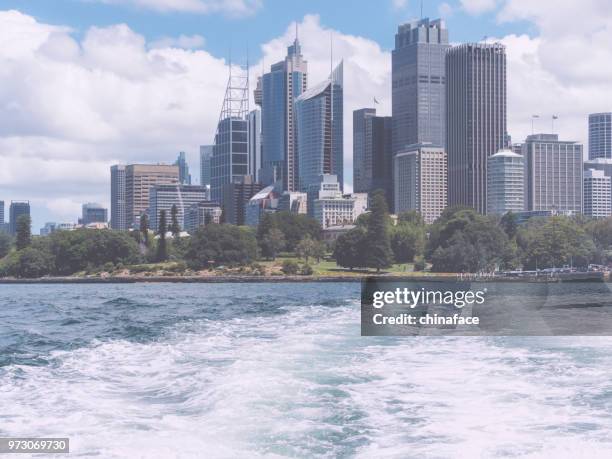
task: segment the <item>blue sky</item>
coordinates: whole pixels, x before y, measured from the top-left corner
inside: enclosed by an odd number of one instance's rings
[[[344,58],[344,154],[346,186],[352,188],[352,110],[371,105],[373,96],[380,100],[379,114],[391,114],[390,66],[394,37],[398,24],[420,17],[420,2],[411,0],[328,0],[292,1],[270,0],[0,0],[0,200],[31,200],[35,232],[47,221],[75,222],[83,202],[94,201],[109,205],[109,166],[117,163],[174,161],[179,151],[187,152],[193,178],[198,176],[198,146],[212,142],[228,75],[227,57],[231,46],[233,62],[245,63],[247,43],[254,75],[283,57],[294,36],[293,24],[298,21],[304,57],[308,60],[310,84],[315,84],[329,73],[329,35],[334,34],[334,57]],[[612,110],[612,2],[607,0],[451,0],[423,2],[423,16],[445,18],[452,43],[482,40],[485,36],[498,38],[506,47],[508,62],[508,132],[516,142],[531,133],[531,114],[541,115],[534,129],[549,132],[551,115],[559,116],[554,128],[564,138],[586,142],[588,113]]]
[[[245,47],[249,44],[251,59],[258,60],[261,56],[260,44],[267,42],[283,32],[287,24],[300,19],[308,14],[319,14],[324,25],[347,34],[357,35],[371,39],[379,43],[383,49],[392,49],[397,24],[420,17],[420,3],[416,1],[398,2],[404,5],[399,7],[391,0],[315,0],[303,1],[263,0],[262,5],[249,15],[205,14],[170,11],[162,12],[132,5],[102,3],[92,0],[0,0],[0,6],[8,8],[14,8],[33,16],[45,23],[72,26],[75,36],[82,36],[90,26],[102,27],[125,22],[136,32],[153,41],[166,36],[193,35],[202,35],[206,41],[204,47],[217,57],[227,57],[231,45],[235,59],[245,58]],[[479,41],[485,36],[498,37],[510,34],[535,33],[534,28],[525,21],[498,23],[495,10],[476,16],[464,12],[459,2],[437,2],[424,0],[423,5],[423,16],[439,17],[440,4],[448,3],[453,11],[447,19],[452,42]]]

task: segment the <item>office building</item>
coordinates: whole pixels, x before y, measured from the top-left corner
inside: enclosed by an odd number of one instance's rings
[[[394,159],[394,200],[395,204],[394,211],[397,214],[408,211],[414,210],[419,212],[426,223],[433,223],[441,214],[446,206],[447,200],[447,156],[443,148],[426,145],[415,145],[397,153]]]
[[[211,182],[211,161],[214,145],[201,145],[200,148],[200,185],[205,186],[210,186]]]
[[[153,231],[157,231],[159,227],[159,218],[163,210],[166,214],[166,221],[169,228],[171,221],[171,210],[174,205],[177,209],[177,220],[182,229],[184,225],[185,210],[192,205],[197,204],[208,199],[208,192],[207,187],[199,185],[153,185],[150,190],[150,202],[148,211],[149,221],[149,226]]]
[[[318,177],[317,182],[309,185],[307,196],[307,202],[308,214],[319,222],[323,229],[333,226],[344,225],[353,223],[357,217],[367,210],[368,198],[367,193],[356,193],[352,195],[343,195],[337,176],[332,174],[325,174]]]
[[[275,185],[270,185],[264,188],[254,195],[247,203],[245,213],[245,225],[256,227],[265,213],[269,213],[276,212],[278,208],[279,198],[279,194],[277,190],[280,184]]]
[[[597,113],[589,115],[589,159],[593,160],[594,159],[601,158],[612,159],[612,112],[608,112],[606,113]]]
[[[30,206],[29,201],[11,201],[9,209],[9,233],[12,235],[16,235],[17,231],[17,227],[18,221],[21,216],[25,216],[30,217]]]
[[[342,190],[343,184],[343,66],[342,61],[332,72],[327,80],[303,92],[295,101],[295,111],[297,162],[299,190],[306,191],[311,183],[317,183],[318,177],[323,174],[332,174],[337,176]]]
[[[448,50],[446,57],[446,147],[448,158],[448,205],[463,205],[472,207],[481,213],[485,213],[487,202],[486,194],[487,184],[486,174],[487,158],[505,147],[507,140],[506,117],[506,60],[505,47],[500,44],[478,44],[462,44]]]
[[[260,78],[255,94],[255,102],[261,106],[262,126],[262,172],[260,180],[263,184],[268,185],[281,180],[283,190],[292,191],[298,191],[297,161],[295,149],[294,104],[297,97],[307,88],[308,82],[307,62],[303,59],[297,33],[293,45],[289,46],[285,59],[271,66],[271,70]]]
[[[252,178],[248,175],[243,177],[242,181],[229,183],[224,185],[222,191],[222,196],[223,222],[236,225],[245,225],[246,219],[246,207],[250,199],[263,188],[263,185],[253,182]]]
[[[585,216],[593,218],[608,218],[612,213],[611,179],[605,175],[603,171],[592,169],[584,170],[583,205],[583,212]]]
[[[299,192],[290,192],[284,191],[279,199],[278,208],[278,212],[290,212],[296,214],[307,214],[307,193]]]
[[[128,230],[126,200],[126,165],[115,165],[111,167],[111,215],[110,228],[117,230]]]
[[[200,227],[210,224],[219,224],[221,220],[222,210],[218,203],[209,201],[202,201],[186,208],[184,220],[184,230],[191,234],[193,234]]]
[[[245,176],[249,176],[250,169],[249,158],[249,141],[248,137],[249,125],[248,116],[249,112],[248,91],[248,72],[244,71],[235,72],[230,71],[226,91],[217,128],[211,161],[211,196],[213,201],[221,202],[223,198],[222,193],[225,185],[236,182],[241,182]]]
[[[427,143],[437,147],[445,147],[445,88],[446,82],[445,53],[450,48],[448,32],[444,21],[424,19],[400,25],[395,36],[395,47],[392,53],[392,88],[393,152],[396,153],[410,145]]]
[[[522,155],[520,155],[508,150],[502,150],[488,158],[487,177],[487,213],[495,215],[503,215],[508,212],[517,212],[524,211],[524,163]]]
[[[536,134],[528,136],[523,147],[523,155],[525,163],[525,210],[529,211],[548,210],[566,211],[578,213],[582,212],[583,172],[583,146],[575,141],[560,141],[557,134]]]
[[[384,191],[389,208],[393,209],[393,176],[392,172],[393,162],[391,133],[392,135],[392,117],[376,117],[376,110],[371,107],[353,111],[353,191],[361,193],[369,193],[380,188]]]
[[[584,161],[583,166],[583,175],[588,169],[592,169],[602,171],[606,177],[610,177],[612,181],[612,159],[604,158],[596,158],[598,159]]]
[[[5,220],[4,214],[5,210],[5,205],[3,200],[0,200],[0,225],[3,224],[4,224]]]
[[[82,215],[78,223],[84,226],[88,225],[92,223],[108,223],[108,210],[100,204],[96,203],[86,203],[82,205]]]
[[[178,166],[172,165],[133,164],[125,166],[125,176],[126,228],[138,228],[140,223],[140,217],[148,210],[149,206],[150,189],[156,185],[179,185],[179,173]]]
[[[555,216],[573,217],[577,215],[577,213],[573,211],[561,211],[554,209],[548,210],[540,210],[524,211],[515,213],[516,221],[518,225],[524,225],[530,220],[534,218],[545,219]]]
[[[248,119],[248,135],[249,167],[248,174],[252,176],[255,182],[260,182],[259,178],[262,166],[261,161],[262,153],[261,130],[261,111],[257,109],[249,112],[247,119]]]
[[[186,158],[185,152],[179,152],[178,157],[174,164],[174,165],[178,166],[179,170],[179,183],[185,185],[191,185],[191,176],[189,172],[189,167]]]

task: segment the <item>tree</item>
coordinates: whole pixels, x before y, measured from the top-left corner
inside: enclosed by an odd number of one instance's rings
[[[171,224],[169,229],[173,235],[174,239],[175,238],[179,237],[181,230],[180,223],[179,225],[178,218],[178,209],[177,207],[174,203],[171,208]]]
[[[18,251],[18,257],[17,262],[14,266],[14,271],[12,274],[17,277],[26,278],[38,278],[50,274],[53,268],[53,256],[47,251],[31,247],[27,247]]]
[[[282,249],[285,245],[285,241],[283,233],[277,228],[272,228],[262,237],[264,238],[260,241],[260,245],[263,255],[275,261],[277,255]]]
[[[372,194],[370,206],[370,216],[368,219],[367,226],[366,245],[361,249],[366,251],[366,266],[374,268],[378,271],[382,268],[387,268],[392,264],[393,256],[390,240],[390,219],[386,202],[383,191],[377,190]]]
[[[250,228],[227,225],[211,224],[199,228],[190,239],[188,249],[185,255],[186,259],[191,266],[198,269],[222,265],[244,265],[255,261],[257,257],[257,241],[253,232]]]
[[[166,214],[165,210],[161,210],[158,225],[158,235],[159,235],[157,247],[156,261],[161,262],[165,261],[168,255],[167,252],[167,246],[166,235],[167,229]]]
[[[366,266],[365,248],[366,240],[366,230],[361,227],[357,227],[340,236],[339,236],[336,242],[333,254],[334,259],[338,265],[352,270],[356,267],[362,267]]]
[[[142,236],[142,242],[144,243],[145,247],[149,247],[150,242],[149,239],[149,225],[148,218],[146,214],[142,214],[140,218],[140,232]]]
[[[301,240],[308,236],[315,240],[322,240],[322,229],[320,223],[316,220],[306,215],[300,214],[296,214],[289,212],[278,212],[272,216],[278,228],[283,232],[286,244],[285,249],[293,253]]]
[[[16,233],[16,246],[17,250],[21,250],[27,247],[31,244],[31,219],[29,215],[22,215],[17,218]]]
[[[325,256],[326,252],[326,247],[324,242],[315,240],[308,235],[304,238],[303,238],[297,246],[295,251],[298,257],[308,262],[310,257],[316,258],[317,263]]]
[[[398,215],[398,223],[405,223],[417,226],[425,227],[425,222],[423,218],[419,212],[415,210],[410,211],[403,212]]]
[[[516,237],[518,230],[518,226],[517,215],[510,211],[503,215],[500,221],[500,225],[510,240]]]
[[[12,241],[10,236],[6,233],[2,231],[0,231],[0,259],[4,257],[10,252],[11,246]]]
[[[415,223],[400,222],[391,229],[391,246],[396,263],[408,263],[413,261],[416,256],[423,254],[425,243],[425,234],[424,227],[417,222]],[[413,222],[414,220],[409,220]]]

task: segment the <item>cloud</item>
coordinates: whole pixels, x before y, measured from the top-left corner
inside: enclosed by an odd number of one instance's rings
[[[192,13],[204,14],[221,13],[233,16],[244,16],[252,14],[261,7],[261,0],[87,0],[87,1],[135,7],[156,11],[164,13],[169,12]]]
[[[438,7],[438,12],[439,16],[443,18],[447,18],[451,16],[453,13],[453,8],[449,3],[445,2],[442,2]]]
[[[202,36],[197,34],[189,36],[181,34],[179,37],[163,37],[153,42],[148,46],[151,48],[171,48],[173,47],[185,49],[194,49],[201,48],[205,45],[205,40]]]
[[[460,0],[461,7],[465,10],[468,14],[477,15],[494,10],[497,5],[497,0]]]
[[[403,9],[407,7],[408,1],[406,0],[392,0],[392,2],[391,2],[394,9]]]

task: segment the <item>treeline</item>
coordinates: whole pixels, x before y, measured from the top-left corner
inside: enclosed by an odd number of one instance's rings
[[[433,224],[425,225],[418,213],[410,212],[399,215],[395,226],[391,223],[382,194],[376,193],[371,202],[371,212],[358,219],[356,228],[338,238],[333,255],[339,265],[348,268],[368,268],[385,269],[396,263],[415,262],[415,270],[424,270],[427,261],[432,272],[486,272],[519,269],[532,270],[555,267],[570,266],[584,268],[591,264],[612,264],[612,218],[598,220],[588,219],[582,216],[572,217],[557,216],[548,218],[532,218],[523,226],[518,226],[516,215],[509,213],[500,218],[478,214],[473,209],[461,207],[447,208]]]

